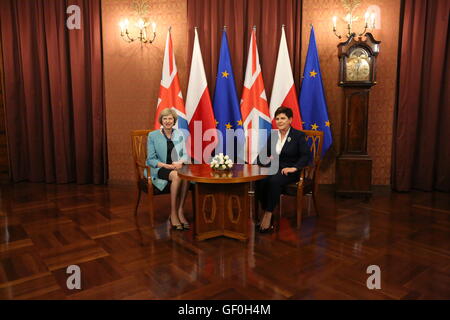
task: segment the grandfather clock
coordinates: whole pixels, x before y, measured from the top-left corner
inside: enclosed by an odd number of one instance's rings
[[[376,58],[379,52],[380,41],[376,41],[371,33],[365,33],[365,40],[352,33],[345,42],[338,44],[338,55],[340,64],[339,81],[338,85],[343,87],[344,93],[342,108],[341,139],[339,156],[336,161],[336,195],[371,195],[372,175],[372,160],[367,151],[369,94],[371,87],[376,84]]]

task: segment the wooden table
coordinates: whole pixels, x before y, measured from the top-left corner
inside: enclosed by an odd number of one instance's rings
[[[218,172],[211,169],[209,165],[205,164],[198,165],[192,164],[190,165],[185,165],[178,171],[178,175],[183,179],[195,182],[194,201],[195,212],[194,213],[195,219],[194,232],[196,240],[203,240],[214,237],[223,236],[241,240],[248,240],[248,225],[250,214],[250,201],[248,193],[250,182],[260,180],[267,176],[268,169],[260,167],[256,165],[235,165],[230,171]]]

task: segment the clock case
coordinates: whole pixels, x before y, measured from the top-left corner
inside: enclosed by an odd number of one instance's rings
[[[353,33],[348,40],[338,45],[338,55],[340,62],[340,72],[338,85],[344,88],[344,94],[342,106],[341,140],[339,154],[336,160],[336,178],[335,191],[337,195],[344,196],[360,196],[369,197],[372,193],[372,160],[367,151],[368,121],[369,95],[371,87],[376,84],[376,58],[379,52],[380,41],[376,41],[370,33],[367,33],[364,41],[359,36],[356,40]],[[345,81],[346,64],[347,60],[353,51],[358,48],[363,48],[371,57],[369,81]]]
[[[353,33],[346,41],[339,44],[338,47],[339,69],[339,86],[353,86],[370,87],[376,84],[376,58],[378,55],[381,41],[376,41],[371,33],[365,33],[365,40],[362,40],[362,37],[358,37]],[[365,81],[350,81],[346,79],[346,74],[347,62],[351,55],[355,50],[360,48],[367,52],[370,59],[370,63],[369,64],[370,68],[369,79]]]

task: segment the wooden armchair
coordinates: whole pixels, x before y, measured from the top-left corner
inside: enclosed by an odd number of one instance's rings
[[[154,224],[154,212],[153,197],[157,195],[163,194],[167,194],[169,192],[162,192],[158,189],[153,186],[150,175],[150,167],[148,167],[146,163],[147,155],[147,142],[148,134],[153,130],[136,130],[131,132],[132,146],[132,151],[135,167],[137,187],[138,191],[138,195],[134,214],[135,218],[136,218],[141,197],[141,193],[144,192],[148,194],[148,200],[150,219],[150,224],[153,228]],[[147,179],[144,174],[144,173],[145,169],[147,173]]]
[[[282,195],[292,196],[296,197],[297,228],[300,229],[302,221],[302,216],[303,196],[310,193],[312,194],[315,212],[318,216],[318,209],[316,201],[318,190],[318,172],[321,160],[321,156],[323,143],[323,131],[306,130],[302,130],[306,135],[307,142],[311,144],[311,150],[313,157],[312,163],[301,170],[299,182],[287,185],[283,190]],[[280,200],[280,206],[281,204],[281,198]]]

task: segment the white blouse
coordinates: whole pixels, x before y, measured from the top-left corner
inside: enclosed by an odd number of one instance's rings
[[[278,140],[276,146],[276,152],[278,155],[280,154],[283,147],[289,134],[290,130],[290,127],[284,137],[284,139],[281,139],[281,134],[279,130],[278,131]]]

